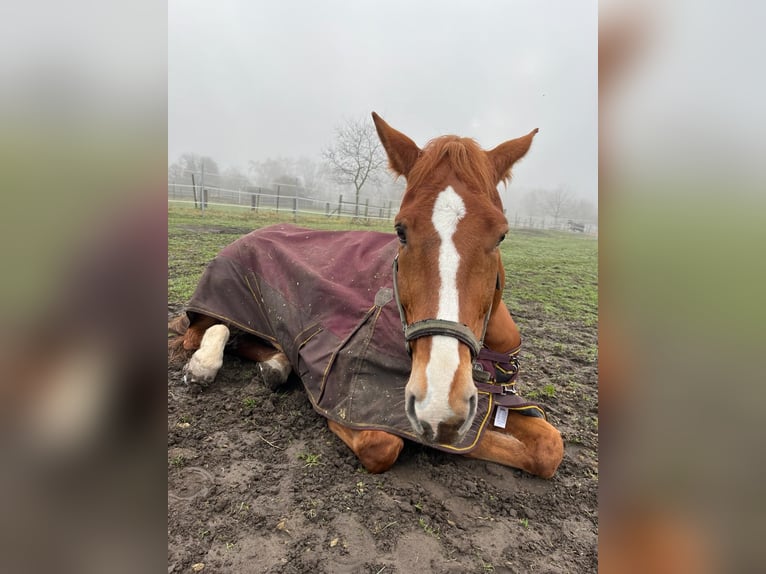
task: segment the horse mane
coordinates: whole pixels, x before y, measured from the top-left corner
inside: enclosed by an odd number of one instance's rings
[[[486,193],[491,198],[496,191],[497,177],[493,166],[486,153],[475,140],[452,135],[447,135],[431,140],[423,149],[421,155],[416,162],[408,176],[408,188],[420,188],[430,176],[445,162],[458,179],[475,190]],[[506,181],[511,174],[507,174],[502,180]]]

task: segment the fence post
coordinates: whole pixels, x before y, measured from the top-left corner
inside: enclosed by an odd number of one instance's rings
[[[293,199],[293,218],[294,222],[297,222],[297,196],[294,196]]]
[[[338,217],[340,218],[342,213],[343,195],[341,194],[339,195],[338,212]]]
[[[206,208],[207,198],[204,183],[204,161],[203,159],[201,170],[201,207],[203,217],[204,216],[205,206]]]
[[[388,219],[391,219],[392,215],[392,202],[390,199],[388,202]]]
[[[280,187],[281,186],[277,185],[276,194],[276,212],[279,213],[280,201]]]
[[[330,216],[330,203],[328,202],[326,202],[326,217],[329,218]]]
[[[364,215],[365,219],[369,219],[368,218],[369,198],[366,198],[365,204],[365,208]]]
[[[196,185],[195,181],[194,174],[193,172],[191,175],[192,182],[192,186],[194,201],[194,206],[195,210],[198,208],[197,201]]]

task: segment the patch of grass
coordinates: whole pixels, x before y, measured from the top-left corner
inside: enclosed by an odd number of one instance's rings
[[[243,407],[251,409],[255,407],[257,403],[256,399],[252,397],[248,397],[243,400]]]
[[[175,456],[170,459],[170,464],[175,467],[179,468],[184,466],[187,462],[185,457],[181,454]]]
[[[506,273],[506,283],[504,298],[512,312],[521,311],[526,315],[541,315],[548,319],[579,322],[586,326],[594,326],[597,322],[598,303],[597,292],[598,245],[596,239],[561,232],[527,233],[523,230],[512,229],[501,246],[501,254]]]
[[[556,396],[556,389],[554,385],[549,383],[545,385],[544,385],[541,391],[543,395],[552,398]]]
[[[299,455],[299,459],[303,460],[305,463],[304,467],[312,467],[321,464],[320,462],[321,454],[303,453]]]
[[[529,522],[527,517],[519,519],[519,522],[526,530],[529,526]]]
[[[428,534],[432,536],[437,539],[440,539],[440,530],[427,523],[424,518],[420,517],[418,521],[421,528]]]
[[[490,562],[485,562],[481,556],[477,555],[478,560],[479,559],[482,569],[483,572],[494,572],[495,570],[493,564]]]

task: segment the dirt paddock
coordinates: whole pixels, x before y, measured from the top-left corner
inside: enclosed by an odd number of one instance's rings
[[[380,476],[364,471],[350,450],[328,430],[325,420],[313,411],[298,380],[273,394],[257,379],[255,365],[228,356],[216,381],[206,389],[185,386],[180,371],[168,371],[168,572],[317,573],[437,573],[488,572],[583,573],[597,570],[598,405],[596,360],[572,349],[595,348],[597,329],[515,315],[524,339],[519,387],[522,395],[533,394],[547,409],[550,421],[562,431],[566,446],[565,458],[553,480],[541,480],[518,470],[448,454],[407,442],[395,467]],[[176,304],[169,306],[169,316],[182,310]]]

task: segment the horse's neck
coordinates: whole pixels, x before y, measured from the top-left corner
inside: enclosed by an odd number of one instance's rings
[[[516,349],[521,343],[521,337],[518,329],[505,304],[502,300],[502,290],[498,290],[496,294],[484,341],[485,345],[492,350],[503,353],[509,352]]]

